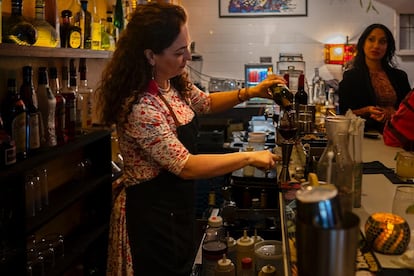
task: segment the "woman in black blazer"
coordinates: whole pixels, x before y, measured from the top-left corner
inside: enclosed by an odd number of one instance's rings
[[[411,89],[407,75],[404,71],[397,69],[393,61],[395,50],[395,41],[391,32],[387,27],[381,24],[372,24],[366,28],[360,37],[357,44],[357,54],[353,60],[350,68],[344,72],[342,81],[339,84],[339,109],[341,114],[345,114],[348,109],[352,109],[353,113],[366,119],[366,129],[375,129],[382,132],[384,122],[394,114],[400,103]]]

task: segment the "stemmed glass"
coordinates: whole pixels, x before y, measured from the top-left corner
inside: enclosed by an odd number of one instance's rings
[[[279,175],[278,183],[281,185],[291,180],[289,170],[289,164],[291,157],[293,146],[295,145],[298,133],[298,124],[296,116],[296,112],[293,110],[281,110],[281,114],[277,130],[280,135],[283,139],[281,144],[282,150],[282,167],[281,171]]]

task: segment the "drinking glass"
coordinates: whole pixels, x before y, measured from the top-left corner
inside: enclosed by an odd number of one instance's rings
[[[396,190],[393,201],[392,212],[402,217],[406,220],[409,225],[411,233],[411,238],[409,246],[410,249],[414,249],[414,186],[403,185],[397,187]]]

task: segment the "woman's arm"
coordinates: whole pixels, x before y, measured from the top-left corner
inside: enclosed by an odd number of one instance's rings
[[[181,178],[188,179],[192,179],[209,178],[226,174],[234,171],[249,165],[265,170],[268,170],[275,167],[275,161],[280,160],[280,157],[272,153],[268,150],[262,150],[264,151],[243,152],[239,152],[223,154],[205,154],[189,155],[188,159],[179,175]]]
[[[282,84],[286,83],[282,76],[274,75],[272,74],[256,86],[248,88],[244,88],[236,90],[220,92],[210,94],[211,103],[210,112],[215,113],[225,111],[237,105],[254,97],[271,98],[271,97],[268,93],[268,88],[274,85],[278,84]]]

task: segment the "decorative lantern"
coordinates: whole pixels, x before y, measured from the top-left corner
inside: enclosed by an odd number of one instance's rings
[[[365,226],[365,233],[368,246],[369,245],[376,251],[380,253],[394,255],[398,255],[404,253],[407,248],[410,241],[410,231],[409,226],[405,219],[397,215],[390,213],[373,213],[367,220]]]

